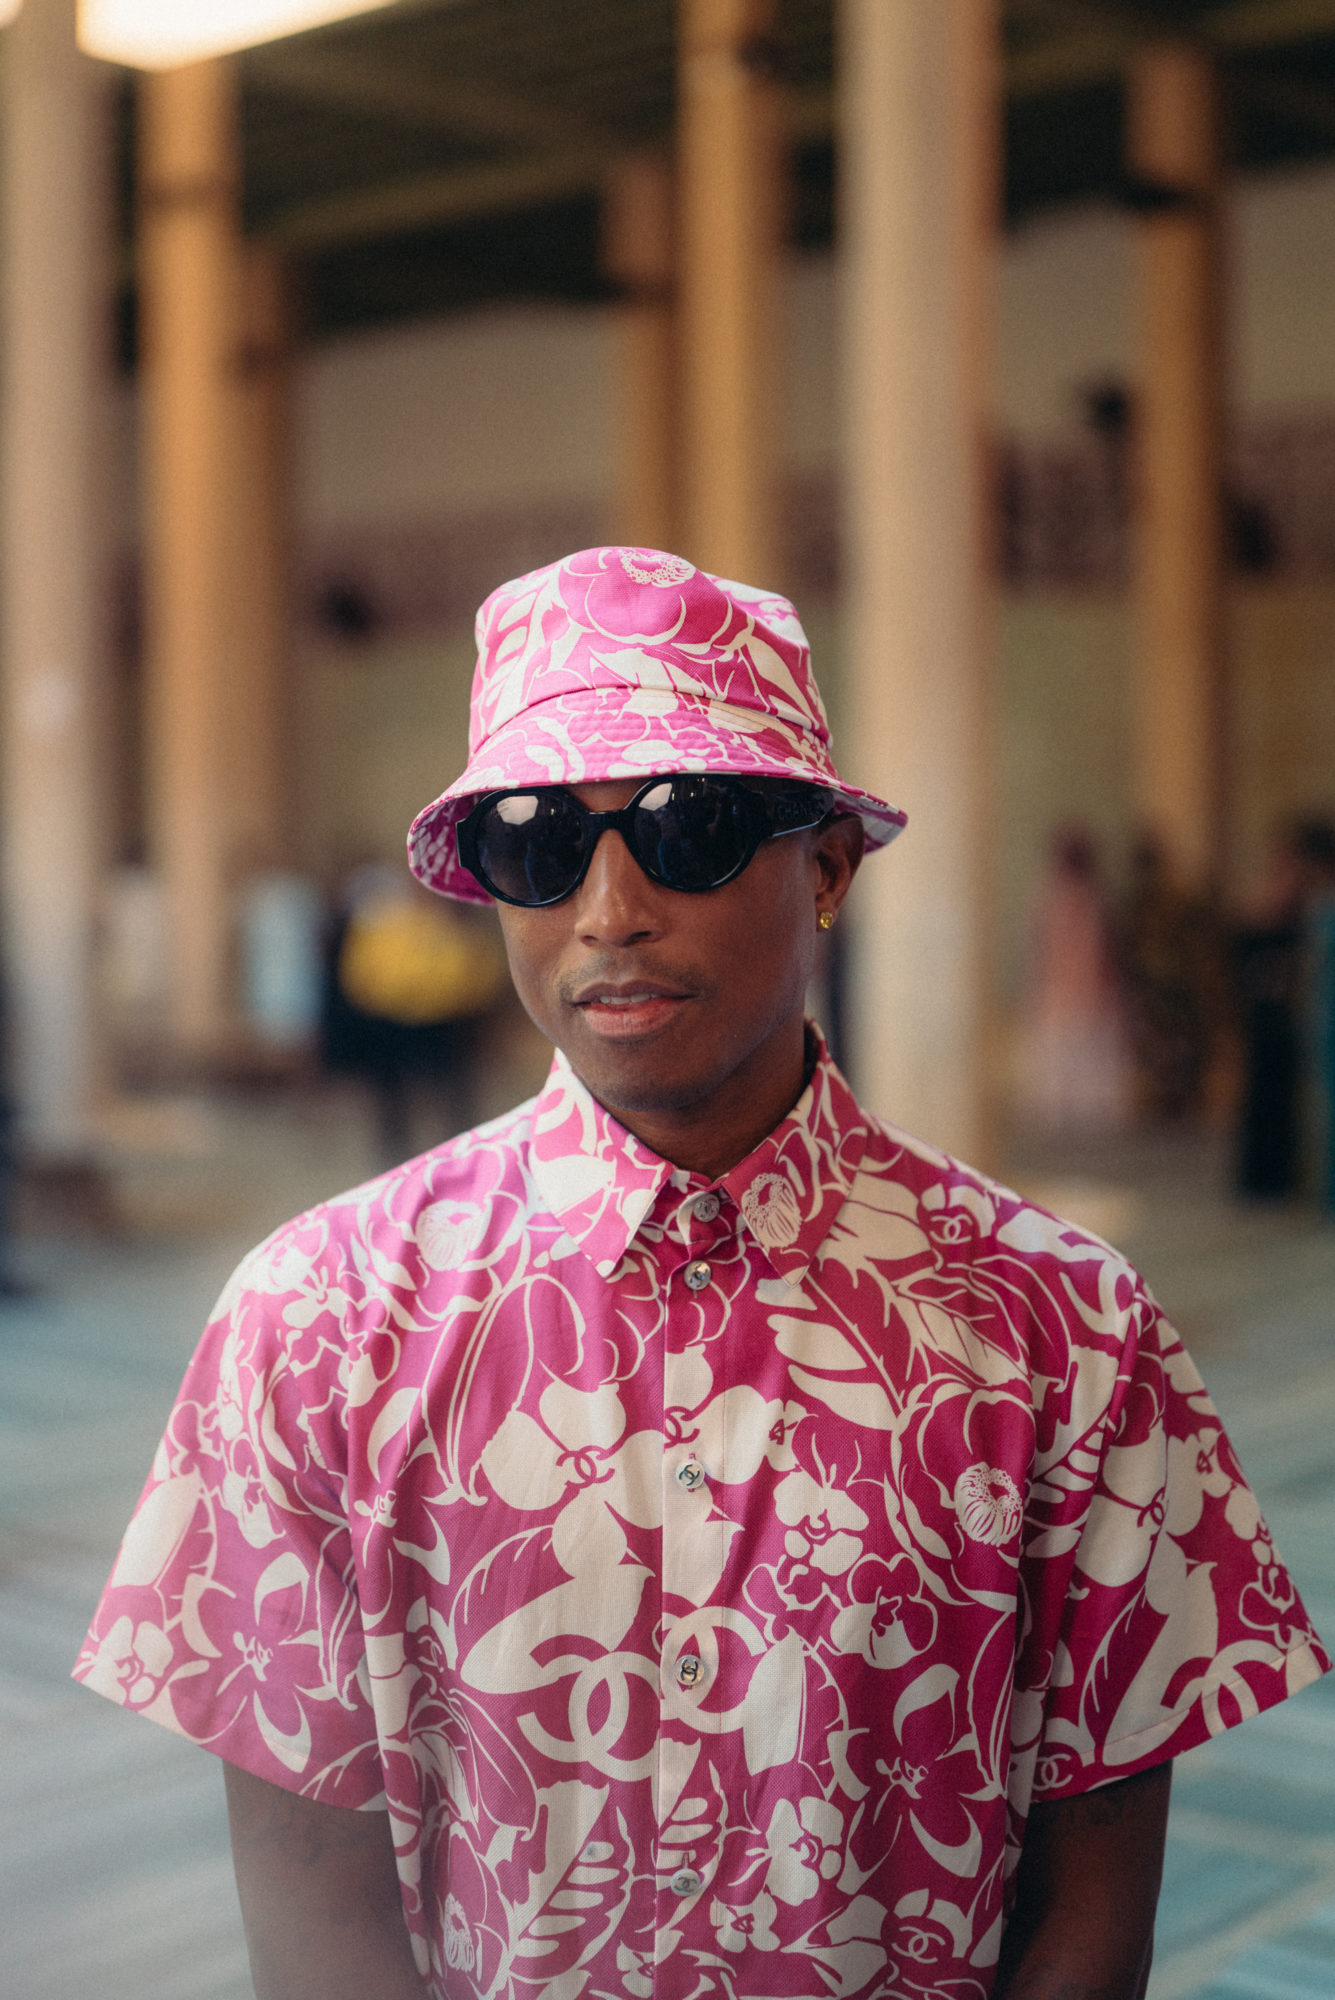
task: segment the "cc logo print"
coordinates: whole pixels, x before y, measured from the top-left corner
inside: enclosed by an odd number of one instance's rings
[[[614,1652],[594,1661],[581,1661],[568,1700],[569,1740],[557,1739],[532,1716],[520,1716],[520,1726],[530,1744],[555,1760],[587,1764],[611,1780],[632,1781],[647,1777],[654,1768],[657,1752],[652,1748],[633,1760],[615,1755],[615,1747],[630,1720],[631,1679],[639,1679],[658,1693],[659,1679],[657,1664],[635,1654]],[[589,1722],[596,1696],[602,1690],[607,1690],[606,1715],[596,1731]]]

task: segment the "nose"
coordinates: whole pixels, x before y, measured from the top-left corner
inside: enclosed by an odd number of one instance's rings
[[[639,867],[619,832],[610,828],[599,838],[587,873],[577,892],[575,918],[577,934],[587,943],[602,946],[642,942],[659,936],[664,928],[660,899],[664,894]]]

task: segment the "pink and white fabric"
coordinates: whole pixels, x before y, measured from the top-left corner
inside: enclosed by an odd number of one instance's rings
[[[454,828],[477,795],[500,788],[646,778],[658,772],[717,772],[799,780],[830,787],[864,822],[871,848],[888,843],[906,824],[902,811],[840,780],[832,759],[829,730],[802,627],[788,599],[710,575],[677,556],[646,548],[602,547],[582,551],[498,588],[477,615],[478,658],[472,691],[469,762],[464,774],[416,818],[409,834],[410,866],[431,889],[466,900],[490,901],[457,857]]]
[[[227,1288],[191,1367],[77,1670],[87,1684],[282,1786],[349,1807],[389,1807],[418,1960],[438,1996],[771,2000],[981,2000],[991,1987],[1010,1881],[1030,1802],[1076,1793],[1171,1757],[1300,1689],[1329,1667],[1195,1370],[1134,1272],[1105,1245],[863,1113],[823,1052],[805,1096],[759,1149],[715,1185],[668,1166],[617,1125],[559,1061],[534,1103],[288,1224],[250,1256]]]

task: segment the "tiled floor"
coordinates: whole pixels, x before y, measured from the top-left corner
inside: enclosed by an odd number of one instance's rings
[[[34,1302],[0,1309],[0,2000],[250,2000],[216,1767],[211,1758],[77,1690],[65,1677],[199,1325],[235,1254],[276,1220],[367,1170],[366,1129],[340,1105],[206,1106],[132,1124],[124,1183],[131,1226],[117,1243],[40,1241],[26,1250],[43,1292]],[[1127,1242],[1194,1348],[1319,1626],[1335,1635],[1335,1229],[1306,1217],[1239,1210],[1218,1198],[1219,1170],[1207,1147],[1158,1143],[1095,1158],[1025,1162],[1015,1172],[1028,1188]],[[1335,1993],[1335,1689],[1328,1681],[1179,1763],[1152,2000],[1330,2000]]]

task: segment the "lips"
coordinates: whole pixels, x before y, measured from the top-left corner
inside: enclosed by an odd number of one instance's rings
[[[689,1002],[689,995],[679,989],[651,981],[621,983],[603,982],[589,984],[574,995],[572,1003],[589,1029],[604,1039],[629,1038],[649,1033],[665,1025]]]

